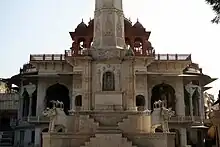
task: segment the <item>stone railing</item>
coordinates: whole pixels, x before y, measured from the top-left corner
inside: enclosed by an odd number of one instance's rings
[[[194,117],[188,116],[172,116],[169,121],[171,123],[195,123],[204,122],[204,117],[202,116],[192,116]]]
[[[18,93],[0,93],[0,110],[16,110],[18,109],[19,95]]]
[[[27,116],[27,121],[30,123],[49,123],[49,118],[48,117],[40,116],[29,116],[28,118]]]
[[[34,55],[30,55],[30,61],[64,61],[65,59],[65,55],[63,54],[32,54]]]
[[[168,61],[191,61],[191,55],[189,54],[156,54],[155,56],[155,60]]]
[[[100,112],[100,110],[105,111],[122,111],[123,110],[123,106],[121,105],[107,105],[99,104],[101,105],[97,105],[95,106],[95,110],[99,110]]]
[[[76,51],[78,50],[65,50],[65,55],[66,57],[77,56],[84,56],[88,55],[88,48],[84,48],[81,50]]]

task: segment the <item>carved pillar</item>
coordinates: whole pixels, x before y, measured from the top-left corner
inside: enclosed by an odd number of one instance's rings
[[[25,87],[29,95],[30,100],[29,103],[29,112],[28,116],[29,116],[33,115],[31,114],[32,112],[31,113],[32,108],[31,110],[32,106],[32,95],[33,93],[36,89],[36,85],[32,84],[30,84],[26,86]]]
[[[91,61],[90,59],[86,59],[85,63],[84,64],[84,70],[82,74],[82,83],[83,93],[84,91],[83,95],[83,99],[82,102],[83,102],[82,104],[83,110],[89,110],[90,108],[91,92],[91,81],[92,77],[91,76]]]
[[[121,88],[120,83],[121,85],[120,80],[121,80],[120,77],[120,70],[117,70],[116,73],[115,85],[116,91],[120,91]]]
[[[125,72],[127,72],[126,76],[127,80],[126,78],[126,83],[122,83],[127,85],[125,85],[126,87],[126,92],[127,110],[137,110],[137,107],[135,105],[135,83],[136,81],[134,69],[134,62],[133,58],[129,57],[124,65],[125,69],[124,68]]]
[[[101,85],[101,70],[99,68],[96,75],[96,80],[97,84],[96,82],[97,88],[98,93],[100,91],[101,91],[102,86]]]
[[[202,93],[201,86],[200,88],[198,85],[197,90],[199,94],[198,99],[198,114],[200,117],[201,121],[203,121],[204,114],[204,110],[203,112],[204,108],[203,106],[205,106],[202,104],[205,104],[201,101],[204,101]]]
[[[93,46],[96,48],[105,49],[121,49],[125,47],[124,32],[124,17],[122,4],[122,0],[97,0],[95,1],[95,5],[94,28],[94,42]]]
[[[21,119],[23,115],[23,109],[24,99],[22,95],[23,95],[24,88],[23,85],[23,80],[21,80],[21,86],[19,96],[19,104],[18,115],[18,119]]]
[[[187,145],[187,137],[186,128],[181,128],[179,129],[180,137],[180,141],[181,147],[186,147]]]
[[[75,95],[76,97],[75,92],[76,91],[72,90],[72,96],[71,94],[72,104],[72,108],[70,109],[75,110]]]
[[[145,95],[144,93],[145,97],[145,110],[149,109],[149,105],[148,96],[148,79],[146,74],[145,76],[144,81],[145,91]]]
[[[176,107],[175,105],[176,114],[181,116],[185,116],[185,108],[184,93],[184,87],[182,81],[183,81],[182,78],[178,78],[178,80],[175,85],[175,91],[176,101],[175,103]]]
[[[195,91],[194,85],[191,83],[190,83],[186,85],[185,88],[188,93],[189,93],[190,97],[189,96],[190,104],[190,114],[192,118],[193,119],[194,119],[193,114],[193,105],[192,98]]]
[[[36,117],[37,116],[41,115],[43,110],[44,110],[46,106],[44,102],[45,102],[46,87],[46,85],[44,81],[45,80],[39,80],[38,82],[37,97],[37,113]]]

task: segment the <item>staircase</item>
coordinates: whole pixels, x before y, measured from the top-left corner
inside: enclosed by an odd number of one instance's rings
[[[13,140],[14,132],[10,131],[2,131],[4,132],[0,132],[0,147],[12,147],[13,145]]]
[[[96,132],[95,137],[89,139],[91,140],[87,142],[86,141],[84,146],[79,146],[82,147],[95,147],[99,146],[112,147],[137,147],[132,145],[132,142],[128,141],[127,138],[123,138],[121,133],[109,133],[107,134],[97,133]]]

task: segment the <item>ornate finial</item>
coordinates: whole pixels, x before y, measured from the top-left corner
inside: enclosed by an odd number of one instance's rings
[[[137,17],[137,22],[139,22],[139,19]]]
[[[83,18],[82,17],[82,22],[84,22]]]

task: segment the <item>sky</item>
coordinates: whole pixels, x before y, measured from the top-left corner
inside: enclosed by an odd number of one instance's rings
[[[70,31],[74,31],[77,25],[84,19],[84,22],[88,22],[90,18],[93,18],[95,0],[0,0],[0,77],[3,78],[10,77],[18,73],[23,64],[28,63],[30,54],[62,53],[71,47],[72,40],[69,34]],[[220,58],[219,54],[220,25],[212,24],[210,21],[214,16],[210,6],[205,3],[205,0],[124,0],[123,4],[125,16],[130,19],[135,23],[137,19],[143,24],[147,31],[152,31],[149,41],[150,40],[157,53],[167,53],[192,54],[192,60],[200,65],[204,73],[216,78],[220,77],[220,68],[219,64]],[[209,85],[214,87],[206,92],[208,92],[217,96],[220,85],[220,80],[218,80]]]

